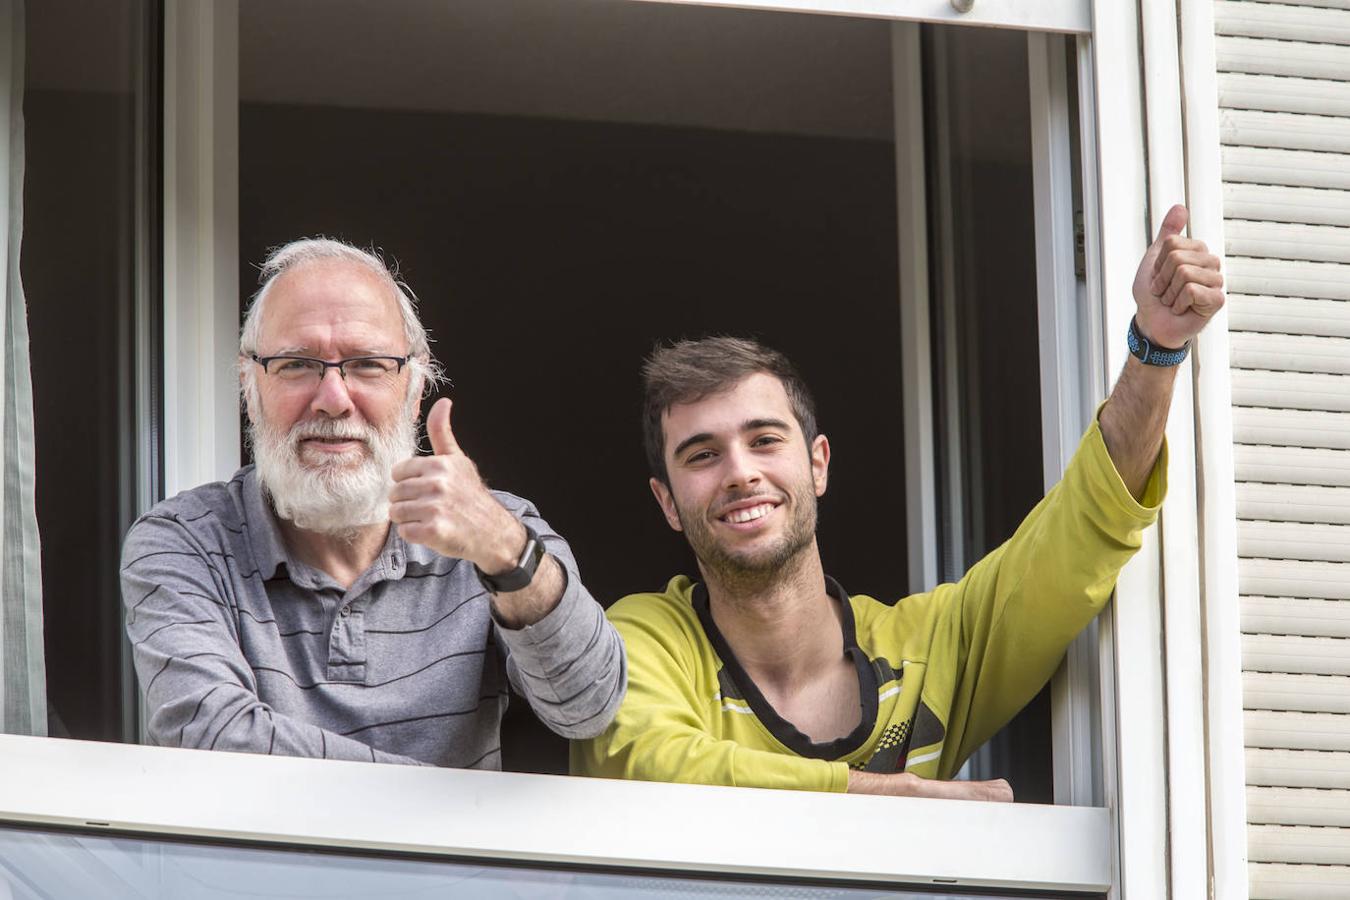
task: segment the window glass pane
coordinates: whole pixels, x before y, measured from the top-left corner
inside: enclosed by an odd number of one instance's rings
[[[941,900],[978,896],[962,892],[899,889],[887,886],[848,886],[632,872],[566,870],[445,860],[365,856],[293,849],[276,849],[36,831],[0,830],[0,897],[27,900],[54,896],[183,900],[222,900],[252,897],[361,900],[372,897],[427,898],[448,896],[524,900],[635,900],[663,897],[696,897],[723,900],[758,897],[846,900],[895,897],[904,900]],[[1011,894],[978,893],[987,900],[1012,900]],[[1065,896],[1018,893],[1017,898]]]
[[[36,427],[37,509],[42,547],[49,728],[52,735],[117,740],[134,735],[123,681],[121,607],[117,576],[122,535],[134,516],[136,460],[152,451],[153,435],[135,434],[135,313],[138,284],[138,190],[138,121],[145,115],[141,90],[145,4],[131,0],[91,4],[63,0],[26,4],[25,173],[21,271],[28,303]]]
[[[938,450],[944,526],[940,528],[945,577],[953,578],[1009,538],[1045,492],[1041,456],[1040,357],[1053,349],[1038,347],[1036,252],[1026,36],[1022,32],[945,26],[925,28],[925,82],[927,87],[933,247]],[[1007,777],[1020,801],[1054,802],[1049,689],[1045,689],[973,758],[972,778]]]

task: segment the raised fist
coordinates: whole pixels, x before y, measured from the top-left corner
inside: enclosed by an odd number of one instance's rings
[[[1133,285],[1133,295],[1137,305],[1136,321],[1139,332],[1156,346],[1179,349],[1203,329],[1210,319],[1225,303],[1218,257],[1210,253],[1204,242],[1186,237],[1182,234],[1188,219],[1186,207],[1175,205],[1169,210],[1162,223],[1157,237],[1143,257]]]

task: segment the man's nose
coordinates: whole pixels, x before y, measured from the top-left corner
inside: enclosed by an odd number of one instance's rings
[[[742,489],[758,485],[761,479],[761,473],[753,455],[743,448],[734,448],[726,452],[725,461],[726,461],[722,486],[727,489]]]
[[[350,412],[354,406],[345,381],[337,368],[330,368],[325,370],[315,391],[310,407],[312,412],[321,412],[330,417],[338,417]]]

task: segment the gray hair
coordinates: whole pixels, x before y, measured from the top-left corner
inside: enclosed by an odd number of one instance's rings
[[[260,269],[260,288],[252,298],[241,329],[239,350],[242,394],[246,403],[256,399],[256,376],[251,356],[256,353],[263,312],[270,292],[278,277],[293,269],[309,262],[332,260],[349,262],[366,268],[388,287],[397,300],[407,343],[408,365],[411,374],[410,389],[420,381],[424,394],[428,394],[438,385],[446,382],[442,367],[431,353],[428,334],[416,311],[416,299],[411,289],[399,277],[396,263],[392,270],[376,252],[364,250],[346,242],[325,237],[296,240],[271,250]]]

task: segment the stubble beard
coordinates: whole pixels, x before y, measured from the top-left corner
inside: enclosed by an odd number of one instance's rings
[[[741,552],[730,550],[716,539],[705,515],[676,506],[678,516],[687,539],[707,579],[714,580],[725,590],[737,595],[746,595],[760,592],[777,584],[791,579],[814,542],[817,522],[817,501],[809,486],[797,485],[792,488],[789,495],[779,509],[786,507],[791,516],[779,539],[770,546],[756,550]],[[725,498],[718,503],[729,502]]]
[[[247,431],[258,477],[278,516],[302,529],[350,540],[368,526],[387,522],[393,465],[417,454],[417,423],[410,406],[384,429],[340,419],[319,418],[299,423],[284,432],[265,421],[258,424],[249,422]],[[354,451],[338,454],[306,451],[302,441],[315,437],[353,439],[363,444]]]

